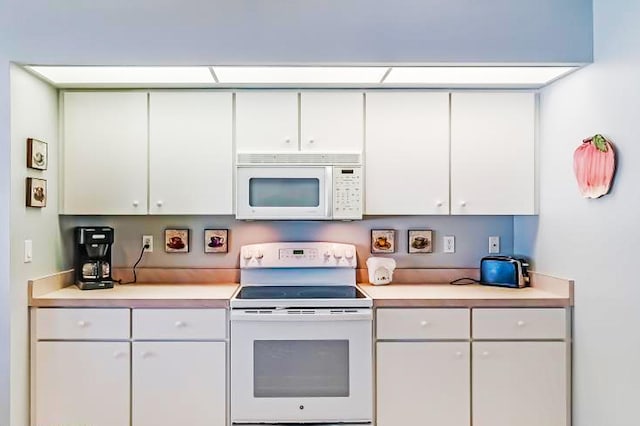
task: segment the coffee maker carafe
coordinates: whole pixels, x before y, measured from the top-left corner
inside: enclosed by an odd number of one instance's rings
[[[82,290],[101,289],[112,288],[114,283],[111,273],[111,247],[114,241],[114,230],[110,227],[75,227],[75,277],[76,285]]]

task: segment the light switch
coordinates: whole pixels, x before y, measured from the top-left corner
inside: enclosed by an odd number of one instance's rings
[[[24,263],[31,263],[33,259],[33,247],[32,240],[25,240],[24,243]]]

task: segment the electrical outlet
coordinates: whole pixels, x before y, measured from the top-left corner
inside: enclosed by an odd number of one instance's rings
[[[454,253],[455,251],[455,237],[453,236],[444,236],[443,239],[444,253]]]
[[[496,254],[500,252],[500,237],[498,236],[490,236],[489,239],[489,251],[488,249],[489,254]]]
[[[142,239],[142,243],[143,247],[146,245],[149,245],[149,248],[143,250],[145,251],[143,252],[153,252],[153,236],[149,235],[143,235]]]

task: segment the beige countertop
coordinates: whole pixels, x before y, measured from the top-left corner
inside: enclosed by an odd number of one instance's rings
[[[169,271],[165,270],[153,274],[161,278],[174,277],[175,281],[141,283],[116,286],[112,289],[91,290],[81,291],[74,285],[69,285],[73,278],[72,271],[67,271],[30,281],[29,305],[33,307],[76,307],[183,308],[227,308],[239,285],[230,281],[209,282],[210,277],[233,278],[235,271],[228,274],[206,271],[198,277],[194,272]],[[363,283],[358,286],[372,298],[375,307],[559,307],[573,306],[573,281],[531,272],[531,287],[515,289],[476,285],[458,285],[421,283],[416,279],[420,276],[411,271],[413,282],[409,284],[393,284],[378,286]],[[440,272],[435,275],[431,273],[428,277],[440,277]],[[186,278],[196,278],[193,284]]]
[[[31,298],[30,305],[36,307],[113,307],[146,308],[228,308],[230,299],[238,288],[238,284],[172,284],[139,284],[117,285],[111,289],[87,290],[80,290],[74,285],[69,286]]]
[[[521,289],[516,289],[477,285],[421,284],[394,284],[378,286],[367,284],[359,284],[360,288],[373,299],[374,307],[463,307],[467,308],[482,307],[571,307],[571,299],[565,295],[558,294],[537,288],[529,287]]]

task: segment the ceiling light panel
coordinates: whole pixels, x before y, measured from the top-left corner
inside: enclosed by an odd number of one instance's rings
[[[192,84],[215,83],[208,67],[146,67],[124,66],[28,66],[29,69],[56,84],[62,85],[109,84]]]
[[[575,69],[574,67],[394,67],[383,82],[387,84],[398,84],[443,85],[471,85],[475,86],[490,85],[544,85],[562,76]]]
[[[218,79],[221,84],[359,84],[375,84],[380,82],[388,68],[383,67],[264,67],[218,66],[213,68]]]

